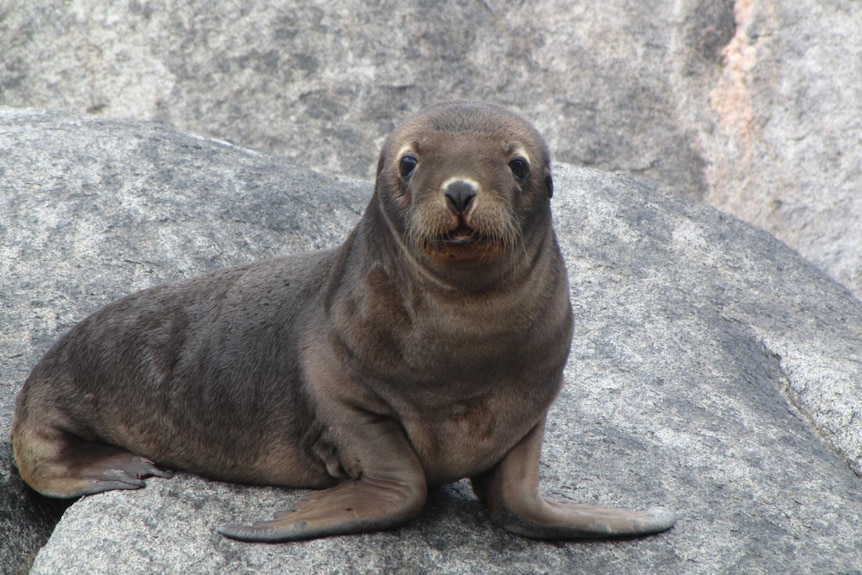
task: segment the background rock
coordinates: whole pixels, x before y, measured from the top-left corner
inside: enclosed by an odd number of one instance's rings
[[[0,572],[4,575],[25,575],[40,548],[47,540],[69,502],[42,498],[26,487],[12,464],[12,449],[7,437],[9,414],[4,410],[0,416],[0,438],[0,518]],[[6,391],[0,391],[0,398],[5,402],[11,398]],[[0,357],[5,357],[5,347],[0,347]],[[3,375],[3,384],[7,383]]]
[[[240,544],[220,537],[212,530],[222,521],[267,516],[299,495],[297,491],[227,485],[181,474],[171,480],[151,480],[145,490],[87,497],[72,505],[36,561],[32,573],[258,573],[262,572],[535,573],[586,572],[603,573],[857,573],[862,565],[862,485],[851,469],[860,470],[862,304],[771,236],[718,212],[621,176],[556,165],[555,221],[570,272],[577,329],[565,387],[551,415],[541,471],[546,492],[555,498],[638,507],[661,503],[678,511],[682,519],[670,533],[651,538],[619,541],[554,543],[527,541],[494,528],[463,482],[436,491],[423,517],[398,531],[281,545]],[[370,183],[336,181],[282,161],[217,142],[181,135],[152,124],[81,119],[57,114],[10,112],[0,115],[0,231],[0,320],[5,327],[0,344],[0,430],[7,430],[12,397],[33,364],[59,333],[109,300],[147,285],[282,252],[337,244],[358,218],[370,193]],[[8,460],[0,460],[4,474],[10,475]]]
[[[370,178],[379,142],[398,120],[432,101],[454,98],[489,99],[519,109],[538,125],[559,160],[638,175],[707,202],[769,230],[854,291],[862,295],[862,79],[862,3],[851,0],[684,0],[664,4],[614,0],[597,5],[556,0],[513,3],[499,0],[423,2],[419,1],[355,0],[189,3],[172,0],[133,0],[122,4],[105,0],[0,0],[0,105],[67,109],[102,116],[154,119],[188,131],[222,138],[283,156],[327,172]]]

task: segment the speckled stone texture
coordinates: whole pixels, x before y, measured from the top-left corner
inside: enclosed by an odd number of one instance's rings
[[[188,2],[176,0],[0,0],[0,105],[63,109],[99,117],[130,117],[159,120],[186,132],[203,134],[293,159],[301,165],[362,178],[372,178],[378,145],[395,124],[428,103],[455,98],[491,100],[522,111],[546,135],[558,161],[633,174],[708,203],[770,231],[862,297],[862,14],[859,0],[678,0],[673,2],[536,0],[515,3],[502,0],[303,0]]]

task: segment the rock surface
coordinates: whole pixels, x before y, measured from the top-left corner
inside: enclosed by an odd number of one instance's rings
[[[0,413],[0,476],[0,572],[4,575],[25,575],[41,546],[46,542],[67,506],[69,502],[42,498],[26,487],[17,472],[12,469],[12,447],[7,437],[9,413],[4,410]],[[0,397],[4,402],[10,399],[9,394],[2,390]],[[0,346],[0,358],[5,358],[6,352],[5,346]],[[5,376],[0,376],[3,384],[7,384]]]
[[[565,388],[551,415],[541,471],[545,491],[554,498],[638,507],[660,504],[677,510],[682,519],[671,532],[642,540],[555,543],[527,541],[494,528],[463,482],[436,491],[424,515],[405,529],[285,545],[244,544],[221,538],[213,529],[223,521],[269,516],[300,495],[298,491],[230,485],[181,474],[171,480],[151,480],[145,490],[86,497],[71,506],[33,565],[33,574],[100,573],[551,573],[572,572],[617,573],[862,573],[862,483],[862,443],[860,439],[862,304],[770,235],[711,209],[628,178],[560,164],[555,167],[555,221],[570,272],[577,327]],[[0,341],[0,436],[5,442],[13,397],[32,365],[63,330],[111,299],[149,285],[284,252],[332,245],[340,241],[358,218],[370,193],[370,182],[337,181],[260,154],[145,123],[84,119],[51,113],[7,111],[0,114],[0,317],[4,329]],[[37,511],[44,502],[23,495],[4,443],[0,453],[1,488],[12,488]],[[0,569],[14,574],[27,558],[10,558],[9,543],[0,538]],[[24,518],[0,507],[0,529],[13,534]]]
[[[700,98],[700,106],[709,105],[713,116],[699,120],[702,155],[707,160],[705,201],[768,230],[800,252],[862,298],[862,100],[862,3],[853,0],[786,2],[775,0],[740,0],[735,3],[736,34],[723,49],[721,74],[706,94],[695,89]]]
[[[518,108],[538,124],[560,161],[635,174],[705,201],[769,230],[862,297],[862,114],[862,3],[851,0],[685,0],[661,3],[610,0],[598,6],[553,0],[513,3],[500,0],[426,2],[379,0],[340,0],[192,3],[169,0],[136,0],[120,3],[103,0],[0,0],[0,105],[66,109],[101,116],[155,119],[188,131],[221,138],[297,160],[302,165],[357,177],[372,177],[377,145],[398,120],[432,101],[455,98],[487,99]]]

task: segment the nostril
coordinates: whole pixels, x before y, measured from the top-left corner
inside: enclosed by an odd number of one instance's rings
[[[475,187],[468,183],[463,181],[456,181],[447,186],[444,193],[449,203],[459,214],[463,214],[467,209],[471,201],[476,196],[476,191]]]

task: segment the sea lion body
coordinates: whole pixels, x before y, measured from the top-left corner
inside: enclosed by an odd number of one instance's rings
[[[180,284],[155,287],[117,300],[67,332],[34,369],[19,395],[12,432],[16,461],[24,480],[42,494],[68,498],[110,489],[143,487],[142,477],[171,475],[159,467],[180,469],[227,481],[319,488],[293,510],[273,520],[220,528],[228,536],[251,540],[297,539],[391,527],[416,516],[426,500],[427,487],[467,477],[503,527],[533,537],[572,537],[653,533],[671,527],[674,516],[659,509],[643,513],[547,503],[538,495],[538,459],[545,416],[561,385],[573,329],[565,267],[552,229],[549,200],[553,190],[547,146],[525,120],[495,105],[455,102],[430,108],[396,129],[383,144],[374,194],[359,224],[341,246],[331,250],[290,256],[211,273]]]

